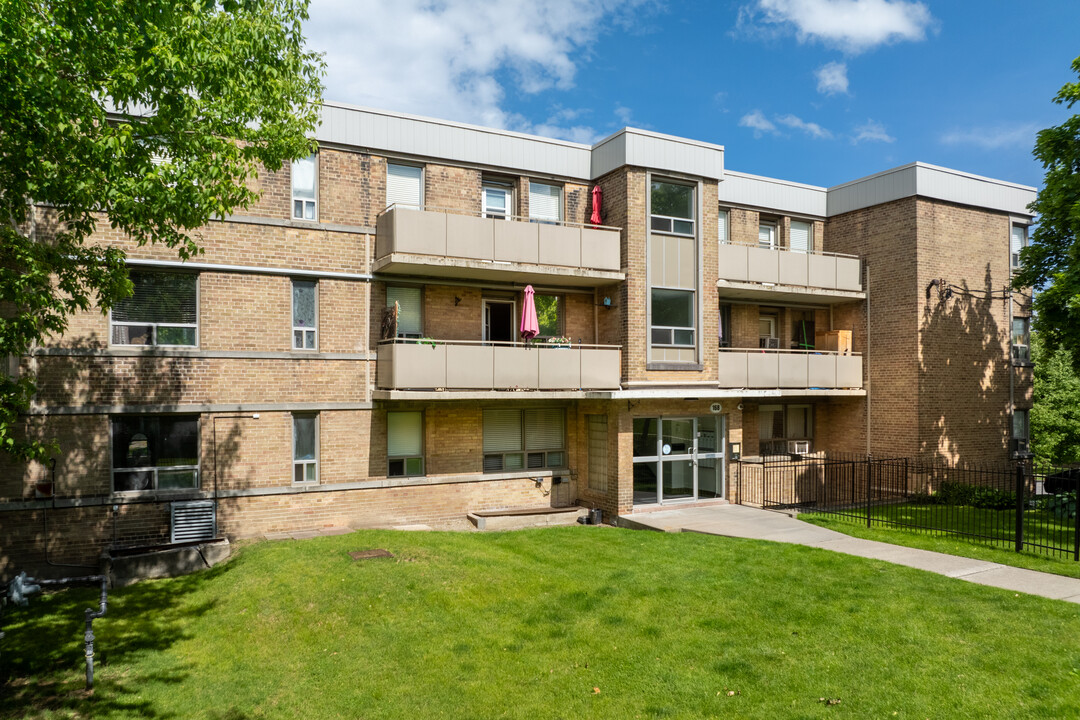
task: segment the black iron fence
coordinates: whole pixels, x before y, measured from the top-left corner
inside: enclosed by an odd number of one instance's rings
[[[873,527],[891,527],[932,534],[960,536],[994,545],[1080,560],[1080,524],[1077,520],[1077,487],[1080,483],[1080,469],[1035,470],[1029,462],[952,466],[940,462],[909,458],[885,458],[835,453],[817,453],[804,456],[781,456],[741,460],[738,464],[736,499],[738,503],[774,509],[793,509],[842,517]]]

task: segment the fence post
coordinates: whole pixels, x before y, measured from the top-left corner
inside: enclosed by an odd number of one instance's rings
[[[873,467],[871,454],[867,454],[866,466],[867,486],[866,511],[866,518],[867,528],[871,528],[871,504],[872,482],[872,469]]]
[[[1024,542],[1023,535],[1023,516],[1025,473],[1024,463],[1021,460],[1016,467],[1016,505],[1015,528],[1015,552],[1022,552]]]

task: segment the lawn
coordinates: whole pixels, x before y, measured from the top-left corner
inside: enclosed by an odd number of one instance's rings
[[[3,645],[0,717],[281,718],[649,718],[653,717],[852,718],[1076,717],[1080,708],[1080,607],[986,587],[883,563],[810,548],[698,535],[571,527],[507,533],[419,533],[363,531],[343,536],[251,545],[223,566],[183,578],[145,582],[112,592],[108,615],[94,624],[103,660],[92,699],[82,694],[81,611],[93,601],[93,590],[58,593],[7,612]],[[348,550],[387,548],[396,558],[352,561]]]
[[[865,519],[828,514],[800,513],[799,519],[856,537],[977,559],[1072,577],[1080,578],[1080,562],[1073,561],[1071,551],[1052,554],[1047,550],[1037,550],[1029,547],[1019,554],[1014,549],[1015,511],[939,505],[906,504],[873,508],[871,512],[874,522],[873,528],[867,528]],[[1051,513],[1038,510],[1029,510],[1024,513],[1025,541],[1071,549],[1075,538],[1075,520],[1059,520]],[[910,527],[883,525],[887,519]],[[995,541],[970,537],[974,534],[994,537]],[[944,534],[945,530],[968,534]],[[936,528],[940,531],[929,531],[924,528]]]

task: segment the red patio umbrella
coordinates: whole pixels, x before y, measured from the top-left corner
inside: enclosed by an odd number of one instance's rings
[[[594,225],[601,225],[602,223],[601,213],[602,197],[602,188],[597,184],[592,191],[592,203],[593,209],[590,219],[590,223]]]
[[[530,340],[536,337],[539,333],[538,321],[534,297],[534,290],[531,285],[527,285],[524,290],[524,302],[521,316],[520,333],[525,340]]]

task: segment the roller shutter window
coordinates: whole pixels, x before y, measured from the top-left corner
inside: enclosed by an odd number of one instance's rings
[[[800,252],[804,253],[809,252],[812,248],[812,229],[810,223],[796,221],[792,221],[790,232],[790,250],[794,252]]]
[[[422,183],[423,169],[418,166],[387,164],[387,207],[402,206],[418,209],[422,207]]]
[[[420,338],[422,330],[422,290],[418,287],[410,287],[388,286],[386,290],[387,295],[386,303],[389,308],[397,301],[399,310],[397,322],[397,333],[398,337]]]
[[[529,210],[531,219],[544,222],[560,222],[562,218],[562,190],[560,186],[544,184],[530,181],[529,192]]]

